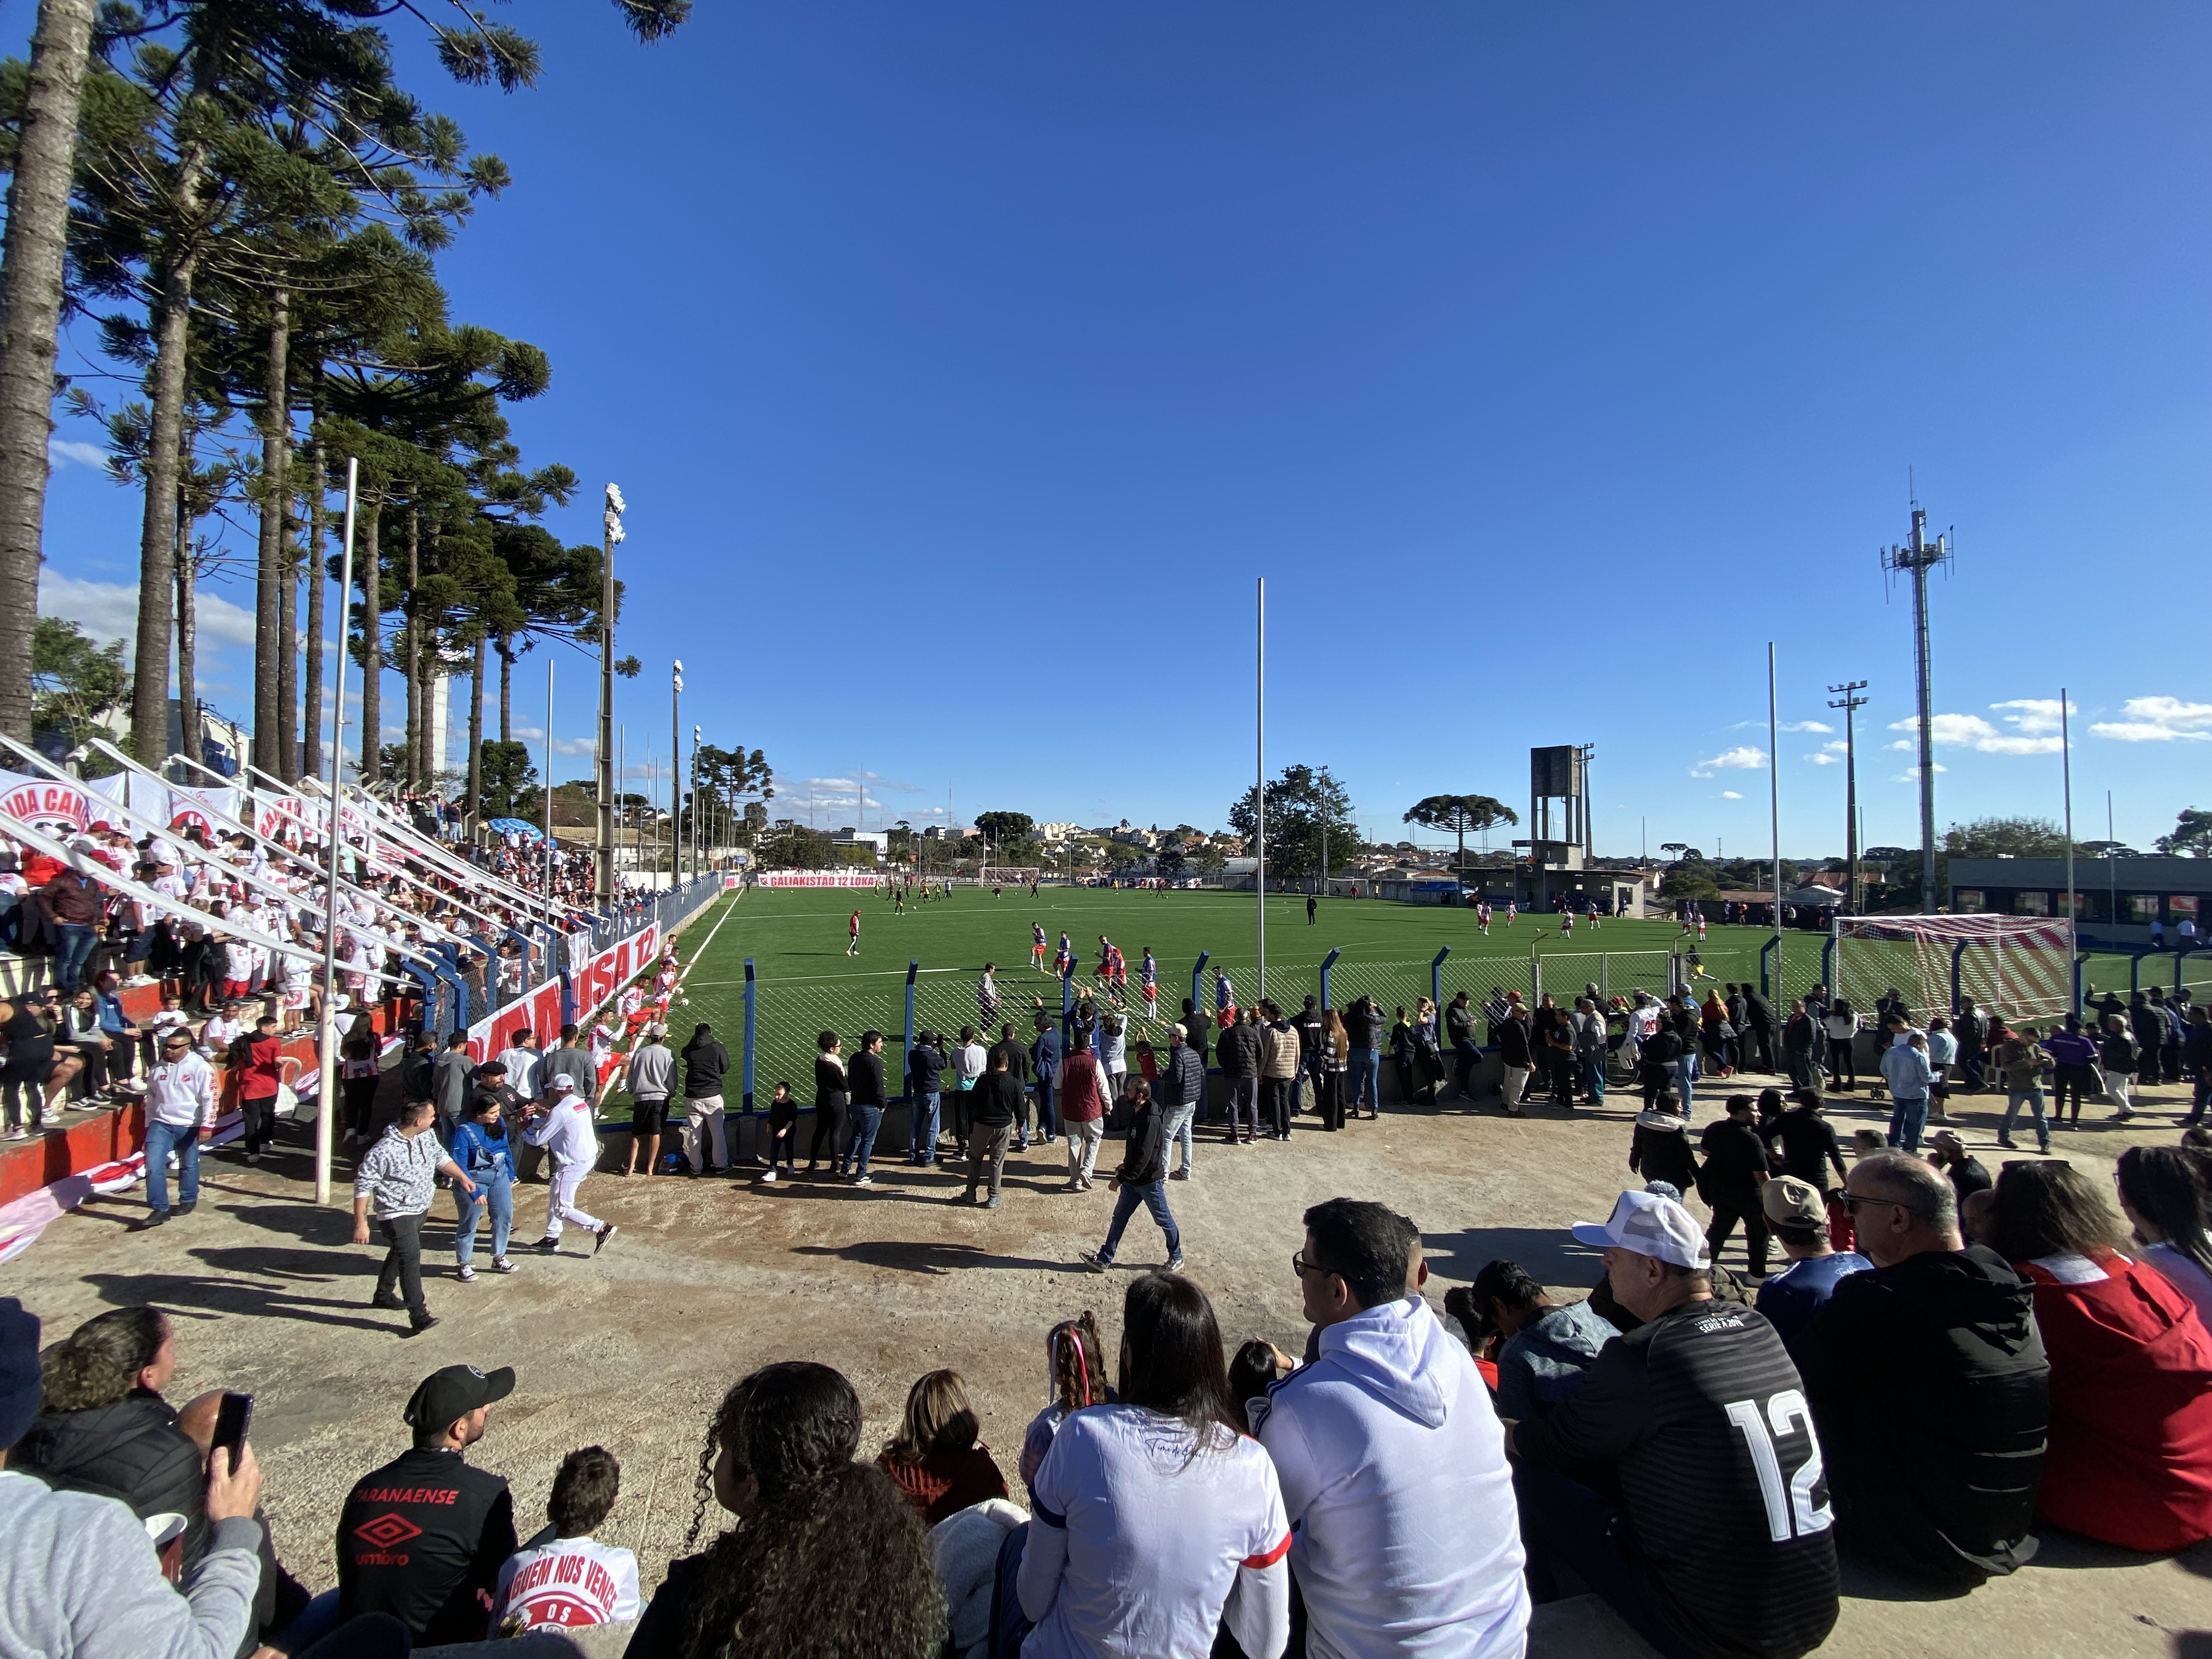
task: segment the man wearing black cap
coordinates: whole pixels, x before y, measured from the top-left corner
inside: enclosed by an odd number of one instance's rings
[[[414,1449],[356,1481],[342,1511],[337,1530],[340,1609],[347,1619],[374,1611],[389,1613],[407,1626],[417,1647],[477,1641],[483,1637],[501,1567],[518,1547],[507,1481],[465,1463],[464,1449],[483,1437],[489,1406],[510,1394],[515,1380],[511,1367],[484,1372],[466,1365],[451,1365],[433,1373],[412,1394],[403,1416],[414,1432]]]
[[[167,1583],[145,1526],[127,1505],[111,1498],[51,1489],[35,1477],[7,1470],[8,1455],[36,1416],[40,1398],[40,1322],[12,1297],[0,1298],[0,1649],[40,1654],[130,1654],[136,1659],[177,1659],[236,1653],[246,1644],[260,1568],[261,1525],[252,1517],[262,1477],[249,1445],[215,1455],[207,1480],[205,1512],[210,1525],[208,1549],[179,1586]]]

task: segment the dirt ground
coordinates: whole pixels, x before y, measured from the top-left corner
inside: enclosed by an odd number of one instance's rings
[[[1108,1191],[1066,1194],[1058,1146],[1014,1158],[1004,1206],[992,1213],[946,1203],[960,1176],[887,1163],[872,1193],[822,1184],[592,1176],[580,1202],[622,1228],[603,1255],[578,1240],[556,1258],[525,1253],[514,1276],[452,1279],[449,1208],[426,1231],[434,1330],[404,1340],[404,1317],[368,1308],[379,1253],[349,1245],[347,1212],[313,1206],[307,1154],[296,1138],[256,1171],[216,1158],[198,1212],[149,1235],[125,1231],[143,1209],[133,1194],[91,1201],[9,1267],[6,1286],[46,1321],[49,1340],[106,1306],[151,1302],[171,1311],[180,1334],[173,1401],[218,1386],[256,1393],[254,1434],[281,1555],[313,1588],[333,1582],[331,1530],[349,1483],[405,1445],[399,1407],[418,1378],[442,1364],[514,1364],[520,1382],[472,1457],[513,1481],[521,1530],[532,1530],[562,1454],[598,1442],[622,1458],[625,1492],[602,1538],[636,1550],[648,1590],[692,1528],[705,1419],[732,1381],[769,1359],[805,1357],[836,1364],[853,1380],[869,1413],[868,1445],[890,1435],[912,1378],[940,1365],[962,1370],[1010,1481],[1024,1425],[1044,1400],[1043,1332],[1057,1319],[1096,1308],[1112,1349],[1128,1275],[1164,1259],[1159,1231],[1139,1210],[1113,1271],[1102,1279],[1073,1267],[1077,1249],[1099,1242],[1112,1211]],[[1541,1106],[1519,1123],[1487,1110],[1398,1110],[1330,1136],[1303,1120],[1291,1145],[1234,1148],[1202,1139],[1194,1179],[1169,1185],[1192,1275],[1212,1294],[1229,1343],[1260,1334],[1296,1352],[1305,1337],[1291,1263],[1304,1206],[1338,1194],[1384,1200],[1415,1218],[1430,1248],[1434,1298],[1498,1256],[1516,1257],[1548,1285],[1580,1293],[1597,1278],[1597,1261],[1564,1232],[1571,1220],[1602,1218],[1623,1182],[1631,1113],[1626,1105],[1568,1115]],[[2151,1560],[2054,1534],[2030,1569],[1964,1596],[1937,1596],[1850,1564],[1841,1622],[1822,1653],[1853,1659],[1978,1650],[2029,1656],[2212,1656],[2212,1547]],[[1539,1656],[1635,1655],[1648,1650],[1587,1599],[1545,1611],[1531,1647]],[[2151,1115],[2125,1127],[2100,1121],[2061,1138],[2061,1153],[2101,1175],[2129,1143],[2173,1141],[2182,1091],[2148,1091]],[[1957,1114],[1971,1145],[1994,1169],[1996,1112],[1984,1096]],[[531,1185],[518,1194],[517,1243],[538,1237],[546,1189]],[[1844,1101],[1832,1112],[1843,1137],[1875,1115]]]

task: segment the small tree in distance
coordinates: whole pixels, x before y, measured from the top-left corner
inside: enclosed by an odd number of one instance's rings
[[[1494,798],[1478,794],[1431,795],[1417,802],[1403,814],[1402,821],[1426,828],[1452,831],[1458,836],[1458,853],[1455,866],[1455,872],[1464,870],[1465,836],[1471,830],[1480,833],[1498,823],[1518,824],[1517,814]]]

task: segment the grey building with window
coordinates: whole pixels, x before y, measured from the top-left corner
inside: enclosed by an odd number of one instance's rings
[[[2074,865],[2075,915],[2077,929],[2106,943],[2148,946],[2156,923],[2168,950],[2192,939],[2199,948],[2212,947],[2205,925],[2212,915],[2212,860],[2166,857],[2104,859],[2076,857]],[[1955,913],[2063,918],[2067,914],[2066,860],[2049,858],[1954,859],[1949,861],[1950,908]]]

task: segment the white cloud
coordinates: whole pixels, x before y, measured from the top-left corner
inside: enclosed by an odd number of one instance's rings
[[[574,757],[587,757],[592,755],[596,749],[595,740],[589,738],[561,739],[556,738],[551,744],[555,755]]]
[[[1698,762],[1691,770],[1691,776],[1700,778],[1711,777],[1719,769],[1762,769],[1766,764],[1767,757],[1763,749],[1750,745],[1741,745],[1725,750],[1715,757]]]
[[[1825,752],[1807,754],[1804,757],[1807,761],[1818,766],[1827,766],[1840,763],[1840,757]]]
[[[2186,702],[2170,696],[2155,696],[2128,699],[2122,708],[2127,720],[2094,723],[2090,729],[2098,736],[2125,742],[2150,742],[2179,740],[2212,741],[2212,703]]]
[[[1919,779],[1919,768],[1914,765],[1892,777],[1891,781],[1899,783],[1917,783]],[[1940,775],[1948,769],[1939,763],[1934,766],[1933,770]]]
[[[2059,699],[2023,698],[1992,703],[1990,708],[2002,714],[2006,723],[2027,736],[2051,736],[2059,734],[2063,730],[2062,714],[2079,714],[2078,705],[2069,705],[2063,712]]]
[[[1832,733],[1834,729],[1832,726],[1818,720],[1805,720],[1781,723],[1778,728],[1781,732],[1823,734]]]
[[[120,638],[125,642],[126,659],[131,656],[137,630],[138,584],[98,582],[71,577],[46,566],[40,573],[39,613],[76,623],[90,635],[102,642]],[[203,588],[197,593],[196,611],[198,634],[203,645],[232,645],[251,649],[254,636],[253,613]]]
[[[544,733],[544,728],[528,725],[510,724],[509,730],[514,740],[526,742],[536,742],[543,739]]]
[[[50,463],[59,467],[72,464],[91,468],[104,468],[107,459],[106,453],[94,444],[50,437],[48,446]]]
[[[1807,754],[1804,758],[1814,764],[1826,766],[1839,763],[1846,756],[1849,746],[1844,739],[1835,739],[1823,744],[1820,752]]]
[[[2027,713],[2005,716],[2017,729],[2004,733],[1978,715],[1941,713],[1931,717],[1930,732],[1934,745],[1967,748],[1979,752],[2011,755],[2058,753],[2063,744],[2057,735],[2039,735],[2045,729],[2042,700],[2019,700],[1991,706],[1995,708],[2024,708]],[[1890,730],[1917,733],[1919,726],[1917,716],[1891,723]],[[1917,738],[1905,738],[1888,744],[1893,750],[1911,751],[1917,748]],[[2049,721],[2056,726],[2056,701],[2050,704]]]
[[[1745,798],[1740,792],[1731,791],[1723,791],[1720,798],[1729,800],[1740,800]]]

